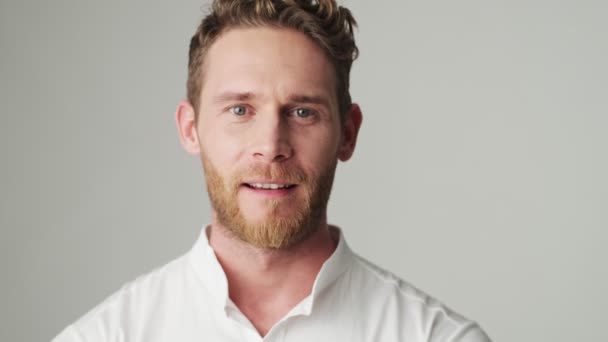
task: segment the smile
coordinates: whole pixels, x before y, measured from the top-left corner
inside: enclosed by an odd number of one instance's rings
[[[285,189],[289,189],[295,186],[295,184],[287,184],[267,183],[245,183],[245,185],[251,188],[255,189],[274,190]]]

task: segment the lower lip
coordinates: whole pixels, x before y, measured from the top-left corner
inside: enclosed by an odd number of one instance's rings
[[[290,188],[286,189],[278,189],[274,190],[268,189],[260,189],[254,188],[244,185],[240,187],[247,192],[260,196],[271,198],[280,198],[285,197],[293,193],[296,187],[294,186]]]

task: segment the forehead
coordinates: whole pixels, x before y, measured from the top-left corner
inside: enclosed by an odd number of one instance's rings
[[[333,66],[326,54],[317,44],[304,34],[290,29],[263,27],[254,28],[234,28],[222,33],[212,45],[207,53],[205,60],[202,93],[215,93],[223,91],[257,91],[264,92],[268,91],[303,92],[320,92],[335,95],[335,74]]]

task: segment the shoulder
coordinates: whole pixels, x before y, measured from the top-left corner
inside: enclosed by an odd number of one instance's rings
[[[394,324],[405,329],[409,329],[408,336],[412,334],[429,341],[438,341],[486,342],[491,341],[476,322],[465,317],[438,300],[387,270],[378,266],[362,257],[355,254],[350,276],[356,285],[358,292],[363,294],[366,299],[367,312],[377,313],[379,317],[383,317],[383,324]]]
[[[117,291],[77,321],[75,325],[86,325],[88,321],[97,317],[107,314],[115,314],[128,315],[135,312],[147,309],[153,303],[164,299],[163,296],[174,287],[181,279],[187,265],[187,259],[184,255],[164,265],[140,276],[124,285]]]
[[[127,283],[68,327],[52,341],[55,342],[113,340],[122,340],[133,333],[145,321],[153,320],[159,309],[171,304],[171,295],[175,290],[183,287],[187,276],[188,258],[184,255]]]

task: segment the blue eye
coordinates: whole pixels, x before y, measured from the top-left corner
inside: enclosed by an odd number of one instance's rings
[[[310,117],[313,113],[314,112],[310,109],[306,108],[296,108],[294,111],[294,113],[297,117],[302,118],[306,118]]]
[[[242,116],[246,114],[247,113],[247,109],[245,106],[239,105],[237,105],[232,107],[231,106],[230,110],[232,113],[238,116]]]

